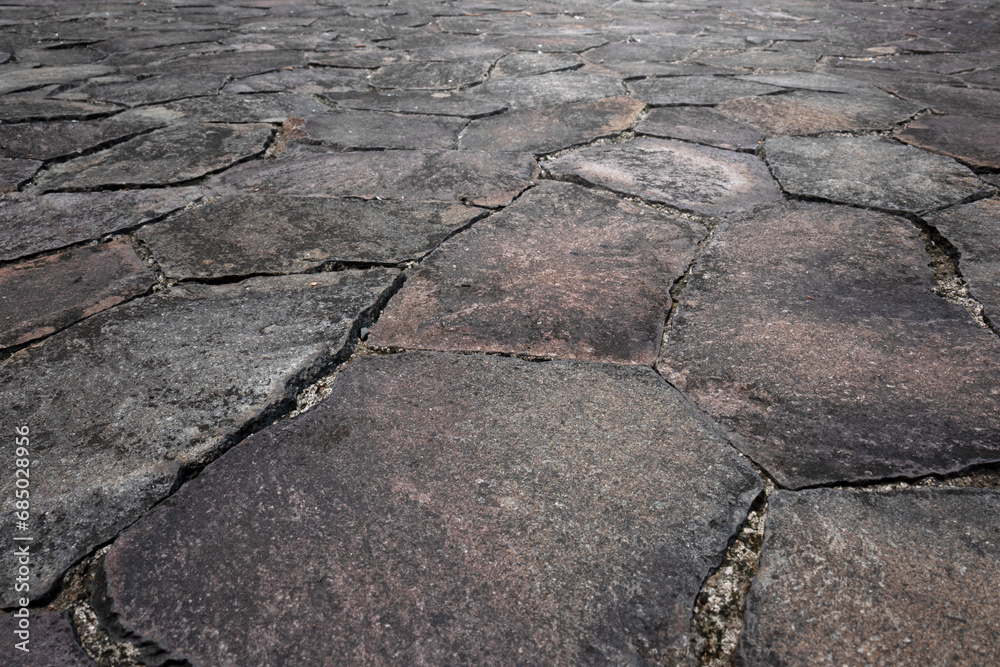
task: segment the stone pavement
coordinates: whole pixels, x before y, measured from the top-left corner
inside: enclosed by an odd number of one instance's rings
[[[993,0],[817,1],[243,0],[239,2],[43,0],[0,5],[0,424],[3,437],[0,664],[21,665],[615,664],[620,665],[1000,665],[1000,5]]]

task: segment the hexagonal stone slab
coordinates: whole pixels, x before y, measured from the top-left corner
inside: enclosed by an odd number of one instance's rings
[[[514,110],[500,115],[472,121],[462,134],[458,148],[477,150],[508,150],[532,152],[537,154],[550,153],[565,148],[589,142],[598,138],[616,134],[629,129],[644,107],[640,101],[626,97],[619,97],[589,102],[581,102],[529,109]]]
[[[960,253],[959,267],[972,295],[984,305],[987,317],[996,322],[1000,322],[1000,199],[995,197],[952,208],[926,216],[926,220],[936,228]]]
[[[518,654],[540,663],[638,663],[636,645],[654,650],[679,646],[687,626],[696,593],[762,487],[756,475],[678,394],[649,369],[557,362],[541,364],[487,356],[414,353],[357,358],[337,377],[331,397],[310,412],[253,436],[213,465],[117,540],[105,561],[107,606],[126,630],[196,664],[307,664],[320,655],[335,655],[348,662],[448,662],[456,656],[475,665]],[[175,613],[177,604],[197,611],[197,616]]]
[[[619,79],[607,76],[570,71],[527,76],[507,77],[494,78],[468,91],[470,96],[477,96],[511,108],[539,107],[571,102],[593,100],[624,95],[627,91]]]
[[[96,246],[85,247],[11,265],[0,268],[0,302],[6,315],[0,322],[0,347],[17,345],[54,332],[87,317],[145,292],[155,284],[155,277],[135,253],[127,239]]]
[[[123,140],[137,134],[163,126],[166,123],[139,118],[134,118],[121,121],[113,117],[107,120],[86,122],[65,121],[7,124],[0,125],[0,156],[44,160],[71,156],[85,150],[97,148],[104,144]]]
[[[806,664],[881,664],[904,665],[951,664],[996,664],[1000,659],[1000,605],[993,591],[1000,572],[1000,492],[965,489],[909,489],[877,493],[860,490],[819,489],[794,493],[778,491],[771,499],[760,570],[750,591],[741,654],[745,665]]]
[[[442,116],[411,114],[396,114],[373,111],[331,110],[324,114],[307,118],[303,129],[308,139],[341,148],[430,149],[454,149],[459,133],[467,123],[466,119]],[[494,149],[521,151],[517,146],[503,146]]]
[[[481,209],[457,205],[270,195],[227,197],[179,214],[164,222],[144,227],[136,234],[152,252],[160,268],[172,279],[209,278],[254,274],[301,273],[333,262],[394,264],[423,257],[448,236],[486,213]]]
[[[729,99],[775,92],[783,89],[776,86],[744,81],[731,77],[701,76],[672,76],[674,77],[652,78],[628,82],[627,86],[632,95],[649,104],[658,105],[715,105]]]
[[[545,166],[553,175],[580,178],[612,190],[704,215],[716,216],[743,210],[768,202],[780,200],[782,195],[763,162],[755,157],[714,148],[667,140],[642,138],[623,144],[612,144],[592,147],[546,162]]]
[[[51,667],[56,665],[68,667],[95,667],[96,663],[85,652],[80,645],[71,621],[67,612],[56,612],[31,609],[29,615],[28,641],[23,645],[29,652],[25,652],[16,647],[23,641],[15,632],[20,629],[18,624],[20,620],[9,613],[0,615],[0,632],[8,640],[0,643],[0,660],[6,665],[15,665],[29,667]]]
[[[460,93],[405,91],[386,92],[372,91],[367,93],[343,95],[331,95],[325,96],[336,102],[338,108],[348,109],[371,110],[405,113],[458,116],[469,118],[475,118],[492,115],[506,109],[506,104]]]
[[[260,278],[223,286],[189,285],[170,289],[96,315],[14,355],[0,367],[0,427],[12,431],[16,425],[28,425],[33,444],[31,533],[37,549],[45,552],[30,575],[31,596],[43,596],[71,564],[111,538],[171,492],[184,468],[211,460],[290,402],[298,389],[344,357],[351,330],[372,314],[398,274],[393,269]],[[13,479],[3,481],[4,512],[13,512]],[[3,568],[15,568],[13,549],[0,556]],[[4,606],[12,605],[16,594],[11,586],[0,598]]]
[[[502,352],[625,363],[652,363],[659,347],[665,317],[671,306],[669,289],[688,267],[704,231],[686,220],[664,215],[574,185],[548,182],[528,192],[504,211],[448,242],[428,257],[390,304],[368,341],[374,345],[402,348]]]
[[[764,133],[754,127],[733,121],[713,109],[693,107],[667,107],[651,109],[644,119],[636,126],[636,133],[703,144],[730,150],[749,151],[756,150],[765,137]]]
[[[13,192],[32,179],[44,163],[38,160],[28,159],[14,159],[0,158],[0,193]]]
[[[995,382],[1000,369],[1000,341],[988,330],[977,325],[963,308],[933,294],[934,282],[924,247],[913,226],[907,220],[871,211],[820,204],[786,204],[721,223],[688,282],[657,368],[696,404],[739,436],[738,446],[787,487],[945,473],[1000,459],[1000,393]]]
[[[917,212],[957,203],[966,198],[987,192],[987,188],[970,170],[951,159],[879,137],[860,137],[801,138],[785,137],[768,139],[765,145],[767,160],[782,187],[792,195],[805,196],[893,211]]]
[[[101,152],[52,166],[39,178],[38,186],[42,191],[91,189],[106,186],[128,186],[163,185],[191,180],[219,170],[262,153],[273,133],[271,126],[262,124],[234,124],[192,123],[170,127],[140,136]]]
[[[918,147],[948,156],[974,168],[1000,169],[1000,119],[993,119],[971,116],[950,115],[946,116],[928,115],[911,122],[904,131],[894,135],[897,139]]]
[[[491,62],[406,62],[384,66],[370,76],[368,82],[373,88],[413,90],[450,90],[467,87],[476,83],[481,83],[490,67]]]

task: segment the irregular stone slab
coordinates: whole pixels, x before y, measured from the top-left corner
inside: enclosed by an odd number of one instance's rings
[[[272,72],[239,79],[226,85],[222,91],[229,93],[284,92],[313,93],[356,91],[366,90],[368,70],[351,70],[340,68],[329,69],[302,69]]]
[[[819,489],[793,493],[778,491],[771,497],[761,567],[749,595],[746,626],[740,647],[744,665],[804,664],[862,664],[923,665],[932,664],[996,664],[1000,659],[1000,605],[992,592],[1000,572],[1000,543],[996,537],[1000,516],[1000,492],[965,489],[909,489],[877,493],[860,490]]]
[[[368,82],[373,88],[415,90],[451,90],[465,87],[482,82],[491,64],[487,62],[408,62],[386,65],[370,75]]]
[[[10,67],[4,69],[3,75],[0,79],[0,94],[52,84],[63,84],[115,73],[118,69],[104,65],[87,64],[58,67],[22,68]]]
[[[96,663],[81,648],[68,613],[37,610],[33,609],[29,613],[29,640],[25,646],[30,650],[27,654],[16,647],[22,640],[15,633],[19,628],[19,620],[10,613],[0,615],[0,631],[7,640],[0,644],[0,661],[7,665],[23,665],[27,667],[49,667],[57,665],[68,667],[95,667]]]
[[[162,223],[146,226],[137,235],[151,250],[159,266],[171,278],[213,278],[252,274],[300,273],[334,262],[357,262],[395,264],[421,258],[448,236],[485,213],[480,209],[456,205],[281,196],[236,196],[211,202],[202,207],[183,212]]]
[[[511,108],[538,107],[578,101],[594,100],[624,95],[626,91],[620,80],[612,77],[569,71],[530,76],[494,78],[474,88],[468,94],[475,96],[480,96]]]
[[[492,76],[525,76],[578,68],[584,63],[578,56],[565,54],[529,53],[520,52],[507,55],[500,59],[495,66]]]
[[[75,119],[83,120],[106,116],[119,111],[119,107],[110,106],[43,98],[7,96],[0,98],[0,120],[8,123],[44,120]]]
[[[106,186],[128,186],[161,185],[184,182],[219,170],[262,153],[274,130],[266,124],[230,124],[192,123],[173,126],[143,135],[103,151],[52,166],[39,179],[38,186],[42,191],[91,189]]]
[[[403,52],[380,49],[364,49],[348,52],[342,52],[314,54],[309,58],[309,64],[316,66],[346,68],[360,68],[377,69],[383,66],[397,63],[405,60]]]
[[[608,37],[597,34],[585,34],[567,32],[563,34],[533,35],[529,36],[515,34],[490,36],[485,40],[489,43],[522,51],[541,51],[547,53],[579,53],[604,44],[608,42]]]
[[[410,114],[396,114],[373,111],[359,111],[351,110],[335,111],[331,110],[324,114],[307,118],[303,130],[309,139],[342,148],[428,149],[445,149],[454,148],[460,131],[466,126],[466,119],[441,116]],[[503,146],[502,150],[522,150],[515,146]]]
[[[27,159],[14,159],[0,158],[0,193],[13,192],[31,180],[41,167],[43,163],[39,160]]]
[[[119,104],[130,107],[142,105],[162,103],[190,97],[213,95],[218,93],[227,80],[225,76],[213,74],[200,73],[196,70],[191,70],[196,73],[154,77],[149,79],[90,83],[58,95],[63,99],[85,101],[101,101]]]
[[[0,261],[5,261],[91,239],[97,239],[107,234],[127,229],[163,216],[200,198],[202,189],[191,187],[182,188],[86,193],[56,193],[33,197],[19,194],[0,199]]]
[[[531,184],[538,174],[538,166],[528,154],[462,151],[451,151],[408,151],[360,152],[292,157],[240,165],[210,179],[207,186],[220,194],[254,192],[273,194],[338,197],[343,196],[424,201],[465,202],[474,205],[492,207],[504,206]]]
[[[457,656],[474,664],[488,663],[500,656],[524,655],[541,664],[638,664],[636,645],[662,651],[682,644],[696,593],[763,486],[748,464],[734,455],[696,412],[650,369],[433,353],[359,357],[337,377],[331,397],[308,413],[257,434],[233,450],[118,539],[104,562],[105,605],[126,629],[195,664],[308,664],[318,655],[335,655],[347,662],[443,663]],[[194,605],[198,619],[175,611],[177,605]]]
[[[912,100],[941,114],[978,116],[992,118],[1000,118],[1000,91],[977,88],[967,88],[931,83],[905,82],[879,83],[879,87],[906,99]]]
[[[773,73],[737,76],[738,79],[788,88],[825,92],[845,93],[850,94],[872,91],[872,86],[846,77],[820,72],[781,72]]]
[[[995,322],[1000,321],[1000,200],[995,197],[952,208],[926,216],[926,220],[935,227],[960,252],[959,267],[972,295],[984,305],[988,317]]]
[[[506,109],[506,104],[458,93],[388,92],[372,92],[350,95],[332,95],[327,97],[335,102],[339,108],[439,115],[459,116],[467,118],[475,118],[492,115]]]
[[[0,369],[0,426],[12,432],[16,424],[30,426],[33,460],[31,529],[35,544],[45,544],[45,554],[30,575],[31,596],[43,596],[67,567],[112,537],[169,494],[184,466],[203,464],[240,439],[260,421],[290,401],[298,389],[343,356],[351,329],[370,312],[397,275],[395,270],[379,269],[255,279],[225,286],[179,286],[96,315],[12,356]],[[4,511],[13,512],[13,479],[3,481]],[[2,567],[15,568],[13,549],[0,556]],[[9,607],[17,595],[11,586],[2,596],[2,604]]]
[[[681,60],[695,50],[694,41],[690,36],[674,36],[674,39],[658,40],[643,39],[639,41],[623,42],[613,42],[587,52],[584,57],[589,61],[595,63],[617,64],[627,62],[672,62]]]
[[[160,107],[143,107],[123,113],[143,117],[169,119],[169,122],[188,121],[232,123],[282,123],[290,117],[306,117],[327,112],[330,108],[309,95],[299,94],[225,94],[203,97],[194,97],[165,104]]]
[[[546,182],[522,196],[508,208],[446,243],[425,260],[390,305],[368,339],[371,344],[390,347],[509,353],[631,364],[652,364],[660,344],[664,321],[671,306],[670,287],[687,269],[704,231],[692,223],[569,184]]]
[[[650,78],[626,83],[630,93],[644,102],[655,105],[715,105],[733,98],[771,93],[781,90],[780,87],[740,80],[732,77],[700,76],[676,76],[661,78]]]
[[[703,410],[740,436],[736,444],[786,487],[946,473],[1000,459],[1000,393],[995,382],[1000,366],[1000,342],[990,331],[977,325],[962,307],[938,298],[922,241],[909,221],[882,213],[822,204],[790,203],[721,223],[688,282],[657,369]]]
[[[993,119],[970,116],[952,115],[944,116],[928,115],[911,122],[903,132],[893,135],[898,139],[912,145],[951,157],[971,167],[1000,169],[1000,118]]]
[[[459,148],[477,150],[503,150],[524,151],[538,154],[549,153],[628,130],[646,105],[637,100],[625,97],[618,97],[589,102],[570,103],[546,107],[517,110],[471,122],[460,138]]]
[[[890,129],[914,116],[923,109],[920,105],[898,99],[878,91],[851,94],[804,92],[797,91],[789,94],[759,97],[745,97],[724,102],[717,107],[718,111],[733,119],[759,128],[774,136],[819,134],[826,132],[854,132]]]
[[[730,120],[724,115],[712,109],[701,107],[666,107],[651,109],[647,115],[636,127],[636,132],[640,134],[699,143],[730,150],[749,151],[756,150],[765,137],[764,133],[754,127]]]
[[[289,67],[304,66],[307,59],[304,51],[263,49],[265,50],[246,50],[192,55],[188,57],[170,59],[153,68],[155,72],[171,75],[184,75],[193,72],[236,78],[240,78]]]
[[[87,122],[66,121],[7,124],[0,125],[0,156],[16,158],[28,158],[43,160],[65,157],[130,137],[136,134],[163,126],[165,123],[138,118],[120,120],[116,117],[107,120]]]
[[[0,302],[6,315],[0,323],[0,348],[16,345],[53,333],[78,321],[145,292],[155,284],[155,276],[136,255],[128,241],[120,240],[105,244],[80,248],[0,268]]]
[[[768,139],[765,145],[768,163],[783,188],[792,194],[894,211],[916,212],[953,204],[986,191],[984,184],[969,170],[951,159],[878,137],[858,137],[804,138],[794,137]]]
[[[689,60],[707,65],[730,68],[769,70],[805,70],[816,66],[817,56],[814,54],[791,51],[748,50],[737,52],[698,52],[692,55]]]
[[[546,168],[555,175],[580,178],[615,191],[705,215],[716,216],[747,209],[767,202],[780,200],[782,196],[763,162],[752,156],[681,142],[647,138],[642,138],[623,144],[612,144],[588,148],[545,163]]]

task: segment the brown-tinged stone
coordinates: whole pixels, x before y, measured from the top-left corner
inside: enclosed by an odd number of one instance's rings
[[[349,663],[441,663],[639,664],[638,648],[661,650],[680,647],[699,585],[716,564],[762,486],[758,477],[678,394],[648,368],[557,362],[541,364],[506,358],[433,352],[357,358],[336,379],[331,397],[310,412],[253,436],[189,483],[118,539],[104,562],[101,606],[128,631],[193,664],[311,664],[321,655]]]
[[[657,353],[666,316],[671,306],[670,287],[686,271],[704,231],[692,223],[569,184],[546,182],[522,196],[507,209],[443,244],[424,261],[386,310],[369,339],[373,345],[388,347],[511,353],[633,364],[651,364]]]
[[[782,88],[765,84],[739,80],[733,77],[707,76],[675,76],[671,77],[651,78],[636,81],[631,81],[626,84],[631,94],[646,103],[654,105],[715,105],[730,99],[776,92]]]
[[[303,129],[308,139],[341,148],[430,149],[454,149],[459,133],[467,123],[466,119],[443,116],[412,114],[397,114],[374,111],[330,110],[324,114],[307,118]],[[516,146],[501,146],[493,149],[518,151],[523,150]]]
[[[1000,169],[1000,118],[993,119],[972,116],[950,115],[942,116],[928,115],[911,122],[904,131],[895,135],[897,139],[918,147],[948,156],[974,168]]]
[[[1000,323],[1000,199],[995,197],[951,208],[926,216],[926,220],[932,225],[952,244],[959,254],[959,267],[972,295],[984,305],[987,317],[996,323]]]
[[[237,284],[177,286],[105,311],[17,353],[0,366],[0,427],[9,432],[22,425],[29,425],[32,458],[30,530],[40,554],[28,581],[32,600],[46,595],[67,567],[109,540],[170,493],[185,468],[206,463],[290,404],[297,391],[344,357],[352,331],[365,324],[398,275],[393,269],[247,279]],[[3,512],[14,512],[14,475],[2,482]],[[0,566],[16,572],[14,551],[0,553]],[[0,597],[0,604],[9,607],[18,596],[11,586]]]
[[[934,280],[922,242],[911,222],[882,213],[815,203],[788,203],[721,223],[687,284],[657,368],[673,385],[689,396],[700,408],[739,436],[736,444],[786,487],[946,473],[1000,459],[1000,339],[973,321],[965,309],[934,294]]]
[[[208,186],[220,194],[254,192],[273,194],[338,197],[343,196],[421,201],[465,202],[474,205],[496,207],[505,205],[531,184],[538,173],[537,164],[529,154],[456,151],[410,151],[358,152],[292,157],[240,165],[208,180]]]
[[[934,664],[985,665],[1000,662],[1000,605],[994,591],[1000,571],[1000,492],[968,489],[903,489],[885,492],[843,489],[820,489],[798,492],[779,491],[771,497],[761,565],[750,592],[741,649],[743,665],[855,664],[917,666]]]
[[[571,102],[593,100],[624,95],[626,91],[620,80],[614,77],[569,71],[527,76],[493,78],[469,91],[469,96],[478,96],[511,108],[539,107]]]
[[[353,262],[395,264],[421,258],[448,236],[485,212],[480,209],[458,205],[271,195],[226,197],[172,217],[164,222],[144,227],[136,234],[151,251],[161,269],[171,278],[213,278],[252,274],[300,273],[334,262]]]
[[[222,169],[263,152],[273,133],[271,126],[263,124],[235,124],[191,123],[173,126],[146,134],[94,154],[51,166],[37,181],[41,191],[90,189],[105,186],[130,186],[163,185],[188,181]]]
[[[10,265],[0,268],[0,302],[4,315],[0,323],[0,348],[16,345],[53,333],[78,321],[145,292],[155,284],[155,276],[136,255],[128,241],[120,240],[101,245],[84,247]]]
[[[405,62],[384,66],[369,76],[368,82],[373,88],[413,90],[450,90],[467,87],[482,82],[491,64],[487,62]]]
[[[761,129],[773,136],[818,134],[828,132],[854,132],[890,129],[915,115],[922,109],[920,105],[897,99],[880,91],[860,92],[851,95],[834,93],[797,91],[788,94],[734,99],[724,102],[717,107],[718,111],[733,119]]]
[[[21,629],[19,624],[21,620],[10,613],[0,615],[0,632],[5,639],[0,645],[0,660],[3,664],[13,667],[96,667],[96,663],[87,655],[80,645],[68,613],[30,609],[29,613],[27,642],[16,634]],[[26,651],[22,651],[19,646],[22,642]]]
[[[462,93],[403,91],[386,92],[380,91],[371,91],[366,93],[328,96],[339,108],[436,115],[459,116],[467,118],[475,118],[492,115],[506,109],[505,104],[467,95]]]
[[[141,118],[123,119],[112,117],[111,119],[85,122],[65,121],[0,124],[0,156],[15,158],[30,158],[36,160],[45,160],[66,157],[107,144],[125,139],[137,134],[163,126],[165,123]]]
[[[641,101],[625,97],[615,97],[596,101],[570,103],[546,107],[516,110],[471,122],[460,138],[459,148],[475,150],[506,150],[532,152],[538,154],[549,153],[619,133],[630,128],[645,106]]]
[[[68,119],[89,119],[109,115],[118,111],[119,107],[51,99],[30,97],[17,97],[10,96],[0,98],[0,120],[11,123],[29,121]]]
[[[701,107],[665,107],[651,109],[644,119],[636,126],[636,132],[640,134],[704,144],[730,150],[749,151],[756,150],[765,137],[764,133],[753,127],[731,120],[724,115],[712,109]]]
[[[882,88],[902,98],[914,101],[940,114],[965,115],[993,118],[1000,118],[1000,91],[977,88],[967,88],[923,82],[910,83],[905,81],[900,83],[890,82],[877,84]]]
[[[16,159],[0,158],[0,193],[13,192],[31,180],[41,167],[43,163],[39,160],[29,159]]]
[[[646,138],[642,138],[623,144],[612,144],[588,148],[544,163],[553,175],[578,178],[623,193],[705,215],[717,216],[747,209],[767,202],[781,200],[781,194],[762,161],[752,156],[683,142]]]

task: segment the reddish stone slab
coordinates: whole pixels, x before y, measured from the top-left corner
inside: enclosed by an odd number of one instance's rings
[[[894,135],[898,139],[912,145],[951,157],[974,168],[1000,169],[1000,118],[994,119],[971,116],[949,115],[945,116],[927,115],[911,122],[904,131]]]
[[[21,651],[17,646],[23,641],[15,632],[20,630],[19,619],[8,613],[0,615],[0,632],[5,639],[0,645],[0,660],[5,665],[23,667],[93,667],[97,665],[85,652],[80,645],[71,621],[67,612],[55,612],[30,609],[28,620],[28,640],[24,645],[28,652]]]
[[[411,114],[394,114],[375,111],[332,110],[320,115],[309,117],[303,129],[307,135],[308,139],[341,148],[430,149],[454,149],[459,133],[468,122],[464,119],[442,116]],[[521,151],[517,146],[502,146],[494,149]]]
[[[556,176],[580,178],[613,190],[700,214],[716,216],[746,209],[782,198],[779,190],[763,162],[755,157],[714,148],[667,140],[642,138],[623,144],[612,144],[592,147],[545,162],[546,169]]]
[[[968,489],[909,489],[879,493],[861,490],[818,489],[794,493],[779,491],[771,497],[761,565],[750,592],[741,647],[742,663],[749,666],[786,664],[985,665],[1000,663],[1000,604],[994,590],[1000,574],[1000,492]]]
[[[546,182],[521,197],[508,208],[444,244],[427,258],[392,301],[368,339],[374,345],[403,348],[500,352],[637,364],[651,364],[659,348],[664,320],[671,306],[669,287],[685,272],[704,232],[691,223],[568,184]]]
[[[627,86],[631,94],[644,102],[654,105],[715,105],[730,99],[775,92],[783,89],[775,86],[739,80],[733,77],[699,76],[672,76],[674,77],[651,78],[628,82]]]
[[[696,593],[762,487],[760,480],[688,404],[650,369],[435,353],[359,357],[338,376],[331,396],[312,411],[253,436],[220,459],[118,539],[104,562],[103,607],[128,631],[193,664],[309,664],[329,655],[350,664],[417,664],[518,662],[545,664],[639,664],[639,651],[675,648],[682,644]]]
[[[995,197],[951,208],[924,217],[959,251],[959,268],[973,297],[983,304],[987,315],[995,324],[1000,323],[1000,199]]]
[[[850,94],[796,91],[788,94],[734,99],[724,102],[717,107],[718,111],[733,119],[761,129],[773,136],[818,134],[828,132],[853,132],[890,129],[912,117],[922,109],[920,105],[897,99],[879,91]]]
[[[1000,459],[1000,391],[995,380],[1000,370],[1000,339],[974,322],[964,309],[937,296],[925,249],[913,225],[904,219],[861,209],[820,204],[790,203],[721,223],[684,291],[657,369],[701,408],[739,436],[738,446],[787,487],[946,473]]]
[[[652,109],[636,127],[636,133],[703,144],[730,150],[755,151],[766,136],[760,130],[745,124],[733,121],[717,111],[702,107],[665,107]]]

